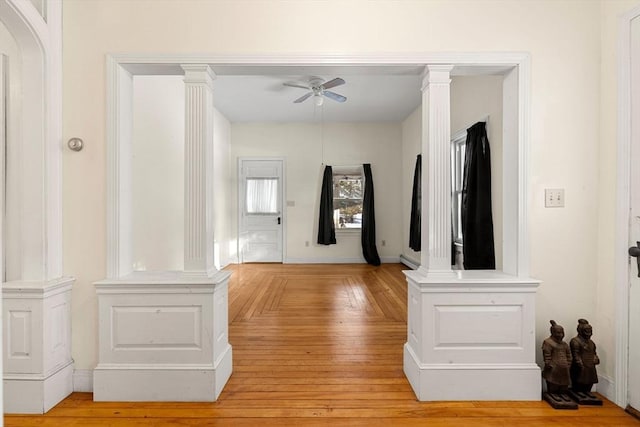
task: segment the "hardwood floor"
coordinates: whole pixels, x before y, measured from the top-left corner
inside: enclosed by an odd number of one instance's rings
[[[582,407],[573,411],[556,411],[543,402],[418,402],[403,373],[402,350],[406,337],[406,282],[402,272],[404,266],[387,264],[379,267],[364,265],[298,265],[248,264],[229,267],[233,272],[229,292],[230,341],[233,347],[233,375],[216,403],[161,403],[93,402],[91,393],[75,393],[43,416],[5,415],[5,426],[227,426],[311,425],[316,426],[548,426],[617,426],[640,425],[638,421],[607,400],[603,407]]]

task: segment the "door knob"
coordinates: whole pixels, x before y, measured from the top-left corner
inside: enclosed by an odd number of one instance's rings
[[[628,249],[628,254],[633,257],[635,257],[638,265],[638,277],[640,277],[640,242],[636,242],[636,246],[633,246]]]
[[[278,217],[277,220],[278,225],[282,224],[281,223],[281,217]],[[637,250],[640,251],[640,248]]]

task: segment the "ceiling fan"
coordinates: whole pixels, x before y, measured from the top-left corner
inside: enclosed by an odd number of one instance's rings
[[[314,97],[315,106],[321,106],[325,97],[341,103],[346,101],[347,98],[334,92],[326,90],[346,83],[342,78],[335,78],[329,81],[325,82],[320,77],[312,77],[307,85],[286,82],[282,84],[286,86],[306,89],[310,91],[292,102],[296,103],[300,103],[312,96]]]

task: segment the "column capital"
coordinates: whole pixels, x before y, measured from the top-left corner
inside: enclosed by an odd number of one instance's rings
[[[185,77],[184,79],[185,83],[205,84],[212,87],[213,81],[217,77],[211,67],[207,64],[181,64],[181,68],[185,71]]]
[[[426,90],[427,87],[431,84],[449,84],[451,80],[450,78],[450,74],[453,68],[453,65],[444,65],[439,64],[435,65],[426,65],[422,74],[422,91]]]

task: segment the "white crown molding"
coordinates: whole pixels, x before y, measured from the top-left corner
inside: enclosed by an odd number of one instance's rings
[[[113,53],[109,55],[122,65],[133,64],[196,64],[229,65],[321,65],[333,64],[340,65],[396,65],[445,64],[491,66],[516,66],[520,64],[531,56],[525,52],[448,52],[440,53],[426,52],[404,53],[374,53],[362,54],[358,53],[322,54],[303,52],[283,55],[255,54],[232,55],[194,54],[155,54],[133,53]]]

